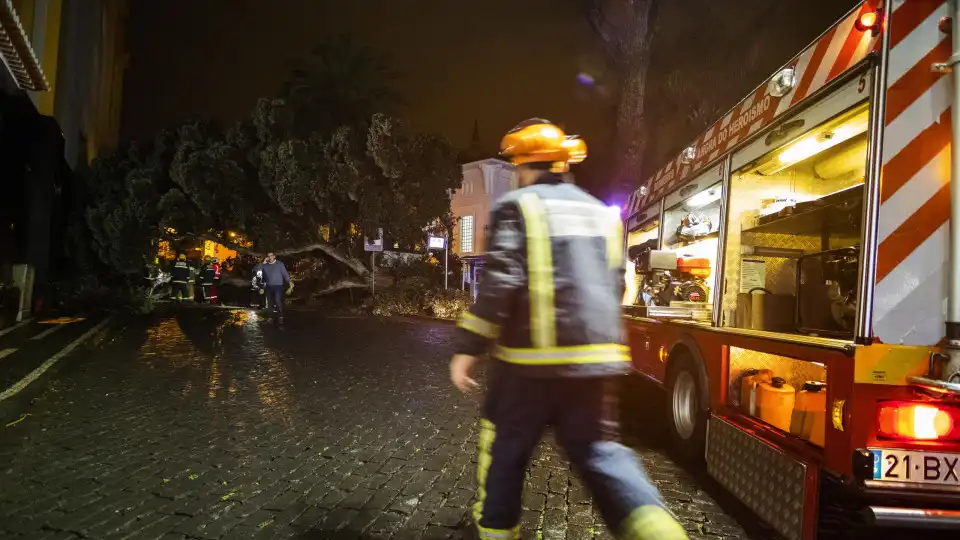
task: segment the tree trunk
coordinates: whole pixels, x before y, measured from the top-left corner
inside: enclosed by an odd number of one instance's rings
[[[632,21],[625,25],[626,32],[620,36],[623,55],[620,59],[620,96],[616,121],[617,125],[618,159],[615,177],[617,188],[630,191],[642,182],[642,163],[649,135],[645,116],[646,78],[651,59],[651,46],[654,30],[655,0],[630,0]]]
[[[614,173],[613,183],[618,191],[630,191],[642,182],[642,162],[648,138],[645,114],[646,78],[651,58],[651,44],[655,27],[654,19],[657,12],[657,0],[589,0],[587,13],[590,22],[605,47],[610,58],[617,68],[620,94],[616,117],[616,131]]]
[[[352,280],[341,280],[320,291],[314,292],[311,293],[311,297],[317,297],[327,295],[342,290],[365,289],[370,287],[369,283]]]
[[[617,134],[617,160],[614,178],[616,191],[621,192],[630,192],[645,180],[642,176],[642,163],[649,136],[645,113],[646,76],[650,61],[648,52],[644,52],[640,57],[625,67],[622,77],[620,102],[618,106],[616,122]]]
[[[283,256],[304,253],[312,251],[321,251],[330,257],[346,266],[360,277],[365,277],[370,274],[370,270],[363,261],[359,260],[341,252],[333,246],[323,243],[315,243],[297,247],[280,250],[272,252],[277,256]],[[242,254],[256,257],[261,259],[266,256],[266,253],[256,251],[243,247],[231,242],[227,239],[202,235],[194,235],[197,239],[208,240],[221,244]]]

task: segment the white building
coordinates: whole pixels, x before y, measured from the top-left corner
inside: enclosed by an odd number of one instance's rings
[[[491,158],[462,164],[462,185],[452,196],[451,207],[453,215],[457,218],[457,225],[454,232],[454,251],[464,263],[462,283],[463,288],[470,286],[472,296],[476,296],[477,277],[481,268],[489,227],[490,210],[494,201],[507,192],[517,188],[515,168],[512,164],[498,159]]]

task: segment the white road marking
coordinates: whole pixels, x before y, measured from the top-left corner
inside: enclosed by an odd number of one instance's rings
[[[0,349],[0,359],[2,359],[16,352],[19,349],[13,348],[9,348],[7,349]]]
[[[107,318],[89,330],[55,354],[48,359],[42,364],[22,379],[9,388],[0,393],[0,402],[13,396],[21,391],[28,385],[38,378],[58,361],[69,354],[77,347],[92,336],[111,321],[113,316]]]
[[[32,321],[32,318],[20,322],[14,325],[4,329],[0,330],[0,337],[5,335],[18,329]]]
[[[67,325],[57,325],[49,328],[40,333],[35,335],[30,338],[32,340],[38,340],[42,339],[66,326]]]

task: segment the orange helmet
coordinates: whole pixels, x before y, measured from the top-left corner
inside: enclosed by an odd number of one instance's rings
[[[549,162],[559,165],[563,165],[582,162],[587,156],[587,150],[585,142],[576,135],[567,135],[557,126],[548,120],[540,118],[533,118],[520,123],[506,134],[501,142],[501,155],[507,158],[513,163],[517,165],[536,162]]]

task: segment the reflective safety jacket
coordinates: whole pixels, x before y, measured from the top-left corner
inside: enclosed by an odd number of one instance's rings
[[[178,260],[174,264],[171,273],[171,281],[174,283],[186,283],[189,281],[190,273],[190,268],[187,262]]]
[[[203,285],[210,285],[214,284],[215,280],[215,271],[214,266],[210,263],[205,263],[201,268],[201,281]]]
[[[503,363],[506,370],[533,377],[589,377],[622,374],[628,370],[630,356],[622,334],[621,301],[625,286],[622,253],[623,230],[620,217],[598,200],[556,174],[544,173],[535,184],[508,193],[494,204],[477,300],[458,322],[460,333],[457,352],[476,356],[485,352],[491,343],[495,343],[494,356]]]

